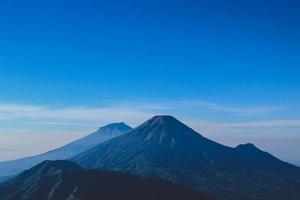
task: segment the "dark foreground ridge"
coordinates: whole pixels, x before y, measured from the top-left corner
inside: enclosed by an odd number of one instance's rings
[[[194,190],[179,186],[173,184],[162,180],[154,179],[148,179],[126,174],[111,172],[103,172],[95,170],[87,171],[84,170],[74,163],[69,161],[44,161],[44,162],[22,173],[14,179],[0,185],[0,200],[21,200],[25,199],[32,200],[90,200],[98,200],[102,199],[107,200],[118,200],[122,199],[139,200],[172,200],[213,200],[213,199]]]
[[[129,132],[121,136],[114,138],[78,155],[71,159],[83,167],[89,169],[96,169],[109,170],[137,175],[145,177],[156,177],[168,180],[174,183],[194,188],[205,193],[227,200],[266,200],[270,199],[275,200],[300,200],[300,168],[284,162],[250,144],[240,145],[235,148],[227,147],[210,140],[202,136],[178,120],[171,116],[155,116]]]

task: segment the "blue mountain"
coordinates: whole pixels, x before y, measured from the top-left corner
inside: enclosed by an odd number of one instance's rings
[[[121,135],[133,129],[124,123],[113,123],[100,128],[95,132],[82,138],[61,147],[39,155],[33,156],[15,160],[3,162],[0,162],[0,177],[9,177],[17,174],[36,165],[37,164],[45,160],[61,160],[70,158],[95,146],[105,141]]]
[[[126,134],[103,143],[70,159],[76,162],[83,167],[87,169],[94,169],[109,170],[137,175],[144,177],[153,177],[165,179],[174,183],[190,187],[211,195],[227,200],[265,200],[269,199],[276,200],[300,200],[300,168],[279,160],[270,154],[259,149],[252,144],[248,144],[240,145],[235,148],[228,147],[207,139],[184,124],[171,116],[155,116]]]
[[[122,199],[139,200],[184,200],[216,200],[203,194],[198,191],[184,187],[178,186],[163,180],[143,178],[126,174],[105,171],[91,170],[84,170],[74,163],[67,161],[45,161],[30,169],[25,171],[16,177],[4,183],[0,184],[0,199],[3,200],[74,200],[85,200],[118,200]]]

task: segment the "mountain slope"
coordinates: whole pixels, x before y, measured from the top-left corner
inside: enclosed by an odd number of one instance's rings
[[[110,170],[129,173],[141,176],[162,178],[173,182],[179,184],[192,187],[209,194],[215,195],[223,199],[234,200],[248,200],[257,199],[261,200],[272,199],[272,200],[279,199],[293,200],[300,199],[300,168],[281,161],[269,154],[260,150],[251,144],[241,145],[235,148],[227,147],[214,142],[202,136],[176,119],[170,116],[156,116],[124,135],[101,144],[91,149],[76,156],[72,160],[84,167],[90,169],[99,169]]]
[[[61,160],[70,158],[99,144],[114,137],[119,136],[131,130],[132,128],[123,123],[113,123],[100,128],[95,132],[89,135],[68,144],[61,147],[45,153],[12,161],[0,162],[0,176],[9,176],[14,175],[21,172],[26,169],[28,169],[37,164],[45,160],[56,160],[60,159]]]
[[[146,179],[130,175],[111,172],[91,171],[87,171],[83,170],[74,163],[67,161],[44,161],[44,162],[20,174],[20,175],[6,183],[0,184],[0,200],[21,200],[25,199],[32,200],[77,200],[81,199],[90,200],[108,199],[113,200],[125,199],[138,200],[164,200],[168,199],[179,200],[212,200],[212,199],[194,190],[175,185],[162,180],[154,179]]]

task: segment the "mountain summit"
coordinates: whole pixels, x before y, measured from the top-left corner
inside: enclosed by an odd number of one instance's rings
[[[45,153],[34,156],[24,158],[11,161],[0,162],[0,176],[9,176],[17,174],[21,172],[26,169],[28,169],[37,164],[45,160],[61,160],[70,158],[95,146],[105,141],[128,132],[133,129],[124,123],[122,122],[120,123],[115,123],[109,124],[100,128],[95,132],[75,141],[58,148]]]
[[[132,128],[123,122],[119,122],[117,123],[112,123],[105,126],[99,128],[95,133],[95,135],[104,135],[115,136],[119,136],[121,132],[122,133],[125,133],[131,130]]]
[[[195,134],[198,136],[200,135],[194,131],[190,128],[175,118],[171,116],[167,115],[157,115],[159,116],[155,116],[136,128],[134,132],[138,132],[140,134],[153,134],[153,136],[157,135],[158,134],[163,134],[159,136],[165,136],[174,137],[179,136],[181,135],[185,137],[188,137],[188,135],[182,135],[184,134]]]
[[[181,139],[183,139],[187,137],[186,133],[193,134],[194,132],[179,121],[173,117],[169,116],[155,116],[141,125],[139,126],[131,132],[133,137],[135,137],[135,139],[139,139],[141,144],[149,144],[149,142],[154,142],[160,144],[167,143],[171,143],[175,144],[176,140]],[[181,130],[185,129],[188,131],[183,131]]]
[[[210,140],[204,137],[178,120],[171,116],[155,116],[129,132],[128,133],[98,145],[91,149],[78,155],[71,159],[85,168],[111,170],[149,177],[157,177],[165,179],[181,185],[189,186],[209,194],[219,197],[226,200],[250,200],[254,199],[261,200],[269,199],[276,200],[295,200],[300,198],[300,168],[281,161],[269,154],[260,150],[251,144],[241,145],[235,148],[227,147]]]
[[[172,116],[168,115],[157,115],[148,120],[144,123],[141,125],[146,126],[150,126],[148,127],[154,126],[158,126],[160,125],[166,127],[170,126],[168,127],[177,126],[175,127],[181,126],[185,126],[184,124]]]

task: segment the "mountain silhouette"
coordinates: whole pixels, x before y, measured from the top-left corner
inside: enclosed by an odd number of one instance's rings
[[[215,199],[202,194],[198,191],[175,185],[166,181],[155,179],[143,178],[131,175],[105,171],[92,170],[86,171],[81,169],[79,166],[72,162],[68,161],[45,161],[40,164],[24,172],[7,182],[0,185],[0,199],[3,200],[61,200],[97,200],[101,199],[110,200],[128,199],[133,200],[165,200],[169,199],[176,200],[211,200]]]
[[[119,136],[133,129],[127,125],[123,123],[113,123],[100,128],[95,132],[82,138],[58,148],[45,153],[34,156],[24,158],[11,161],[0,162],[0,177],[9,177],[17,174],[25,170],[30,168],[39,163],[45,160],[61,160],[70,158],[95,146],[101,143],[114,137]]]
[[[156,116],[127,133],[119,137],[114,138],[76,156],[71,159],[87,169],[100,169],[128,173],[145,177],[153,177],[162,178],[181,185],[188,186],[209,194],[228,200],[264,200],[268,199],[277,200],[300,200],[300,168],[284,162],[250,144],[240,145],[235,148],[228,147],[217,143],[206,138],[171,116]]]

